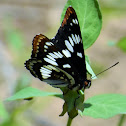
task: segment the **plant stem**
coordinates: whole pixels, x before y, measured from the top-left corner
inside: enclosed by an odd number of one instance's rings
[[[123,126],[123,125],[125,118],[125,114],[121,115],[118,125],[119,126]]]
[[[68,119],[67,126],[71,126],[72,120],[70,117]]]

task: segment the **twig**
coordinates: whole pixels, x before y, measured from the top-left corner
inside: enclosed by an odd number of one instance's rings
[[[70,117],[68,119],[67,126],[71,126],[72,120]]]

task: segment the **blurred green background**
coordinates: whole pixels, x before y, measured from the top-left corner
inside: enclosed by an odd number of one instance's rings
[[[48,91],[56,92],[60,92],[60,89],[55,89],[33,77],[24,67],[24,61],[30,58],[32,47],[32,39],[36,34],[41,33],[51,38],[55,35],[60,25],[60,18],[62,10],[67,0],[35,0],[0,0],[0,65],[0,126],[62,126],[66,125],[67,119],[67,114],[63,117],[58,116],[62,110],[63,101],[61,99],[50,97],[43,98],[41,97],[35,98],[30,101],[25,101],[6,102],[5,99],[21,89],[30,86],[43,90]],[[125,68],[126,60],[126,9],[126,0],[99,0],[103,18],[103,27],[100,35],[94,45],[85,51],[90,58],[92,67],[95,73],[99,73],[99,72],[113,64],[118,61],[121,63],[107,72],[99,76],[97,80],[93,80],[91,88],[85,91],[86,99],[97,94],[110,93],[115,93],[126,94],[126,77],[125,79],[126,72]],[[95,126],[100,125],[104,126],[109,125],[113,126],[117,125],[120,117],[120,115],[107,120],[99,119],[94,119],[90,117],[84,117],[82,118],[79,116],[74,119],[72,126],[79,126],[83,125],[88,126]],[[121,44],[117,43],[121,41]]]

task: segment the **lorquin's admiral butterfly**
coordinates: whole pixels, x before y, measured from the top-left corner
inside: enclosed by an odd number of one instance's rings
[[[38,78],[42,81],[44,81],[56,88],[67,87],[72,90],[79,90],[83,88],[89,88],[91,84],[91,80],[87,80],[87,73],[86,69],[85,58],[81,33],[77,16],[75,11],[72,7],[68,7],[65,16],[61,25],[55,37],[51,39],[50,39],[45,36],[41,34],[35,36],[32,43],[33,47],[32,53],[30,59],[26,61],[25,66],[31,73],[33,76]]]

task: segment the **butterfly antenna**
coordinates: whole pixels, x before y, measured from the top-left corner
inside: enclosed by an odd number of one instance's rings
[[[117,65],[119,62],[116,63],[108,68],[99,73],[92,77],[90,78],[92,79],[97,76],[104,72]]]

